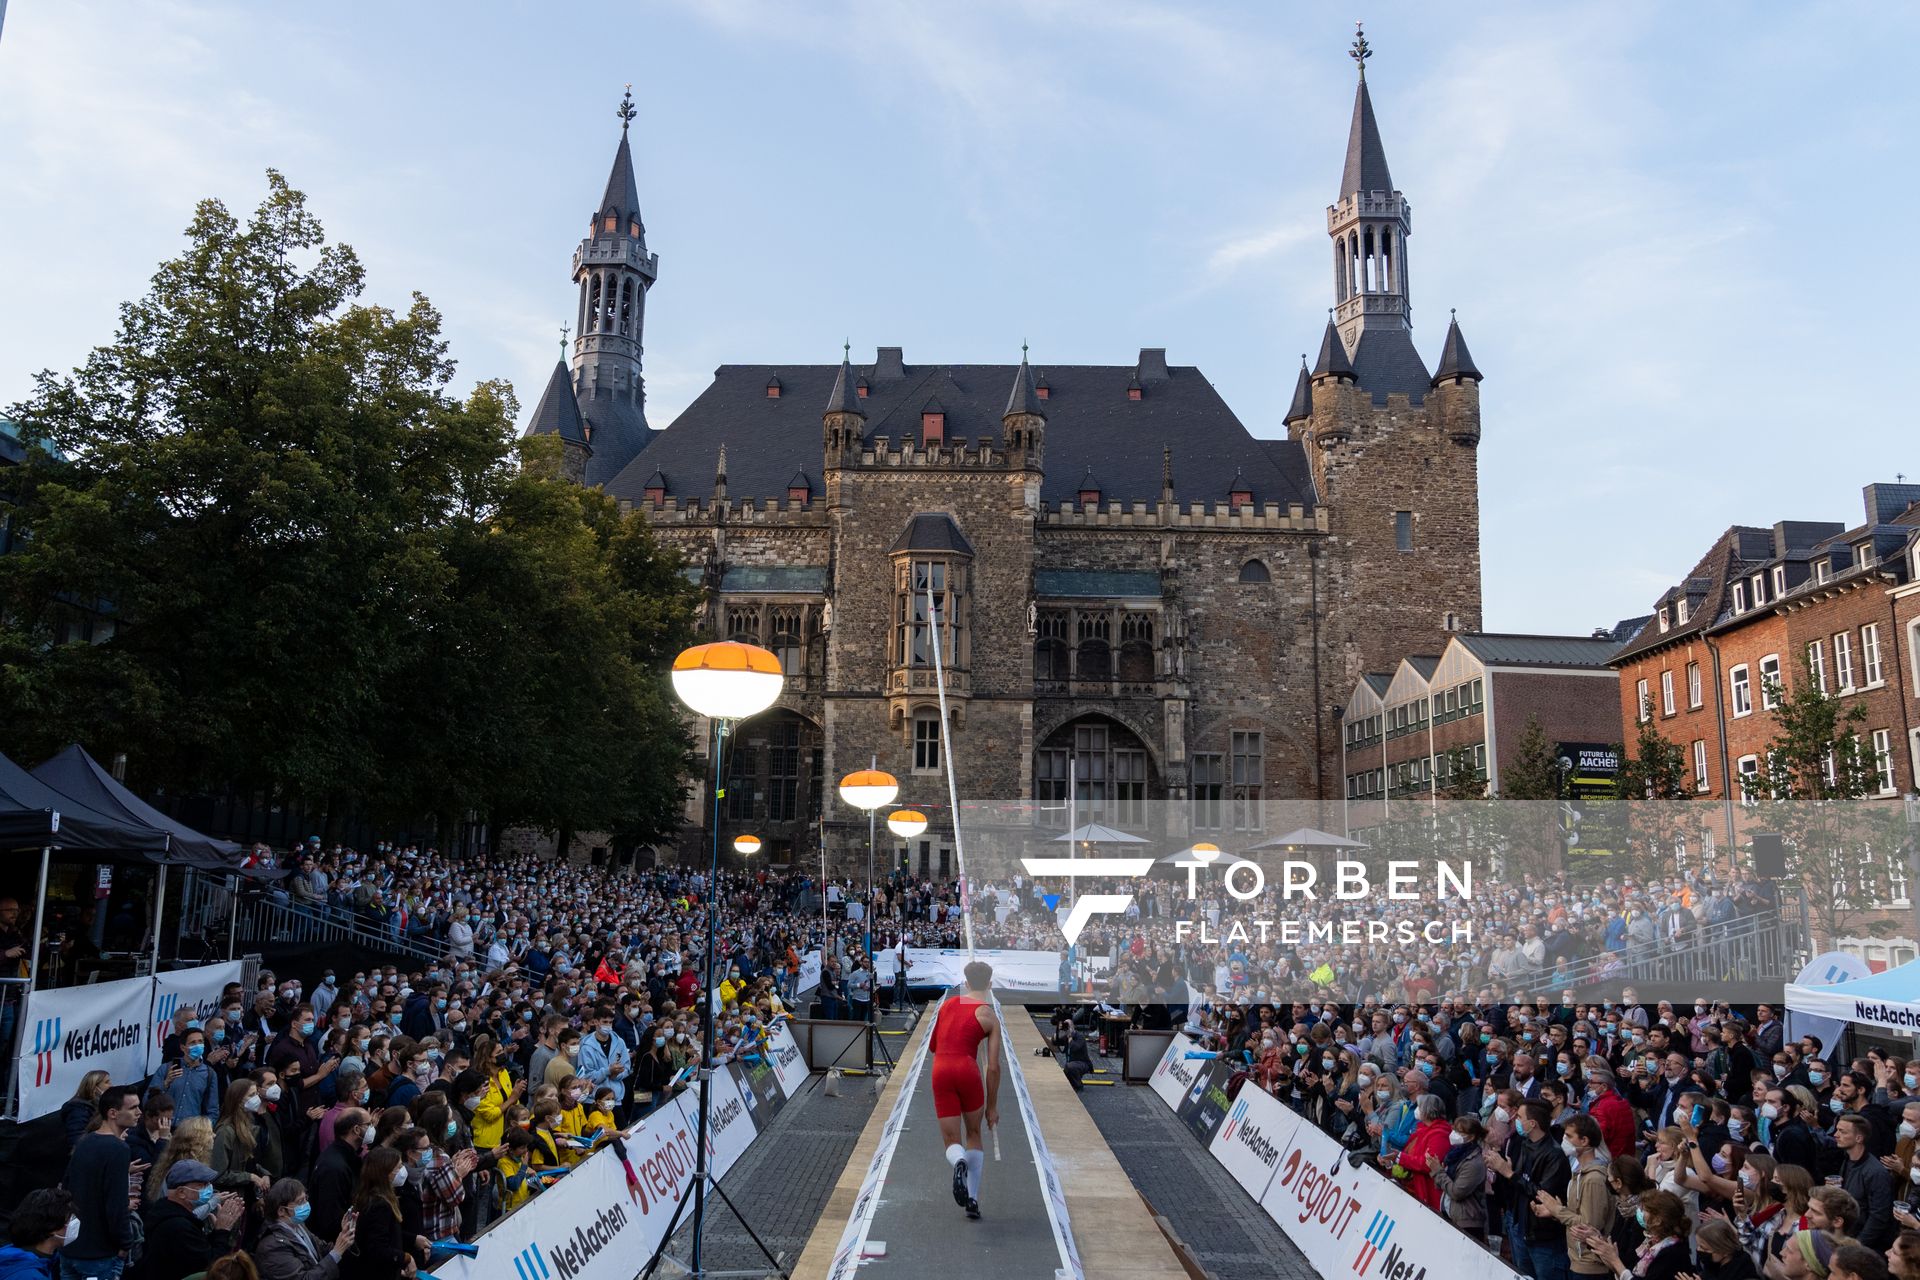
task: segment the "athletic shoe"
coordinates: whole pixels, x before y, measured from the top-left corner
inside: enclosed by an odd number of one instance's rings
[[[963,1158],[955,1162],[952,1183],[952,1192],[956,1204],[963,1208],[969,1205],[968,1184],[969,1173],[967,1161]]]
[[[970,1220],[979,1220],[981,1215],[977,1199],[968,1198],[965,1205],[966,1215]]]

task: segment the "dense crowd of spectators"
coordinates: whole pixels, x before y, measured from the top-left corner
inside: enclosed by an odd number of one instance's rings
[[[1845,1059],[1813,1035],[1787,1037],[1774,1005],[1739,1011],[1711,1000],[1647,1006],[1628,988],[1618,1001],[1574,1004],[1444,998],[1430,1002],[1201,1002],[1184,1012],[1187,1029],[1236,1065],[1233,1091],[1251,1081],[1402,1184],[1407,1192],[1528,1277],[1617,1276],[1645,1280],[1834,1277],[1838,1280],[1920,1279],[1920,1064],[1876,1051]]]

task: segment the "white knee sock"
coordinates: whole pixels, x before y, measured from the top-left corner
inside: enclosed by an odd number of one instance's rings
[[[968,1169],[968,1193],[971,1198],[978,1200],[984,1161],[984,1150],[966,1150],[964,1154]]]
[[[961,1144],[956,1143],[947,1145],[946,1152],[946,1161],[949,1169],[965,1157],[965,1150]]]

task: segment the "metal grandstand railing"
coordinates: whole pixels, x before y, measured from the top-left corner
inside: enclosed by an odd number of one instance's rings
[[[197,939],[205,947],[217,936],[243,948],[286,943],[332,942],[379,951],[402,953],[436,966],[448,957],[447,943],[373,925],[344,910],[326,905],[297,905],[251,886],[242,888],[237,877],[189,870],[180,903],[179,934],[184,954],[189,939]]]
[[[1678,939],[1631,944],[1625,950],[1594,955],[1532,975],[1515,985],[1546,994],[1597,984],[1635,984],[1643,998],[1652,994],[1650,988],[1685,987],[1686,999],[1700,993],[1701,984],[1788,982],[1804,959],[1802,934],[1790,912],[1776,910],[1704,926]]]

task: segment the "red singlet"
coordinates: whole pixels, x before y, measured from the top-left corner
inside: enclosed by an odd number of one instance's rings
[[[985,1104],[984,1087],[977,1060],[978,1047],[988,1034],[981,1026],[976,1015],[985,1002],[971,997],[949,997],[941,1010],[932,1033],[933,1060],[931,1078],[937,1117],[950,1117],[981,1109]]]

